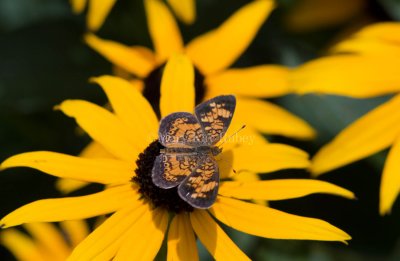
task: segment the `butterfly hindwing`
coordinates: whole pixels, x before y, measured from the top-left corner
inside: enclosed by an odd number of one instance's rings
[[[209,145],[214,145],[223,137],[227,130],[231,122],[236,105],[236,100],[234,96],[230,95],[222,95],[224,96],[219,96],[202,103],[195,108],[195,113],[197,118],[200,123],[202,128],[206,134],[206,143]]]
[[[170,188],[175,187],[181,183],[188,175],[192,173],[196,165],[197,159],[196,155],[174,154],[165,154],[163,153],[156,157],[152,171],[152,180],[155,185],[161,188],[166,189]]]
[[[198,121],[194,115],[190,113],[184,112],[180,112],[176,113],[172,113],[161,120],[159,130],[159,140],[161,144],[167,147],[195,147],[203,145],[205,137],[202,129]]]
[[[213,157],[208,155],[202,155],[199,159],[197,163],[196,167],[190,175],[186,177],[178,187],[178,192],[181,198],[187,202],[192,206],[196,208],[204,209],[208,208],[215,202],[218,190],[219,184],[219,171],[217,163]]]

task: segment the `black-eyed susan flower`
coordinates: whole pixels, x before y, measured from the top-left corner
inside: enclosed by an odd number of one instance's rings
[[[102,25],[116,2],[116,0],[70,0],[73,12],[77,14],[82,13],[87,5],[87,12],[86,21],[88,29],[92,31],[97,31]],[[192,24],[195,20],[196,16],[196,11],[195,0],[167,0],[167,1],[179,19],[188,24]]]
[[[366,27],[347,40],[340,43],[333,48],[332,55],[314,60],[301,66],[292,73],[292,83],[299,93],[317,92],[316,93],[341,95],[358,98],[366,98],[400,92],[400,75],[397,70],[400,66],[400,23],[378,23]],[[389,212],[400,190],[399,161],[400,155],[400,97],[397,93],[393,98],[369,112],[346,128],[331,142],[323,147],[314,157],[311,169],[314,174],[318,175],[369,156],[391,146],[390,152],[384,167],[380,192],[380,214]]]
[[[248,260],[247,256],[239,249],[218,224],[215,219],[231,227],[249,234],[268,238],[337,241],[345,242],[351,237],[341,230],[322,220],[288,214],[251,201],[256,200],[278,200],[299,197],[314,193],[326,193],[353,198],[353,194],[349,191],[326,182],[311,180],[237,181],[229,180],[232,175],[240,176],[242,172],[266,172],[287,168],[305,168],[309,166],[308,155],[302,151],[288,145],[243,141],[239,136],[223,145],[224,150],[217,159],[221,176],[220,187],[216,202],[210,209],[195,209],[180,198],[175,189],[160,189],[152,183],[151,173],[156,156],[160,153],[160,144],[157,140],[158,120],[149,103],[136,88],[126,81],[112,76],[104,76],[93,79],[103,88],[109,99],[113,112],[84,100],[68,100],[59,105],[58,109],[74,119],[89,135],[113,157],[86,158],[45,151],[24,153],[6,159],[1,165],[2,169],[14,167],[30,167],[55,176],[99,183],[108,185],[103,191],[86,196],[39,200],[15,210],[0,221],[1,227],[9,227],[31,222],[81,219],[110,213],[114,213],[76,247],[68,260],[138,260],[152,260],[167,237],[168,260],[197,260],[196,235],[216,260]],[[189,60],[182,55],[169,60],[165,70],[161,92],[161,111],[163,116],[175,111],[192,111],[194,107],[194,73]]]
[[[14,256],[18,261],[62,261],[66,260],[72,251],[72,249],[82,241],[90,233],[87,224],[83,221],[79,220],[61,221],[58,228],[55,224],[47,223],[32,223],[23,225],[28,234],[22,232],[16,229],[12,228],[1,231],[0,236],[0,243],[6,247]]]
[[[194,39],[185,45],[176,22],[166,6],[160,0],[145,0],[145,4],[150,35],[154,46],[154,52],[142,46],[127,46],[113,41],[101,39],[92,34],[88,34],[85,39],[89,46],[101,54],[115,65],[134,76],[132,82],[154,106],[155,111],[159,114],[159,96],[162,71],[168,58],[177,53],[184,53],[189,57],[195,67],[196,104],[213,97],[227,93],[234,94],[239,102],[236,111],[235,117],[242,120],[246,118],[247,126],[263,133],[283,135],[294,138],[305,139],[311,138],[315,135],[314,131],[306,122],[274,104],[258,99],[279,96],[289,93],[287,78],[288,70],[285,66],[273,65],[263,65],[239,69],[227,69],[245,50],[251,42],[259,29],[275,6],[273,1],[269,0],[254,1],[242,7],[217,28]]]

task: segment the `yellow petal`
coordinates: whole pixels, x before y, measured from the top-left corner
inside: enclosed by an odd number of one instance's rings
[[[105,158],[110,159],[114,158],[114,156],[100,144],[94,141],[92,141],[83,149],[79,155],[80,157],[87,158]]]
[[[196,17],[196,4],[195,0],[167,0],[167,1],[175,13],[178,18],[187,24],[191,24],[195,21]]]
[[[55,184],[56,187],[61,193],[66,194],[67,194],[80,189],[88,185],[90,183],[73,179],[69,179],[61,178],[63,179],[58,179]]]
[[[221,25],[217,28],[207,33],[196,38],[188,44],[186,49],[187,53],[194,63],[200,70],[204,74],[209,75],[228,67],[241,55],[251,42],[269,14],[274,8],[274,1],[266,0],[258,0],[246,5],[240,9]]]
[[[219,194],[225,196],[248,200],[260,199],[271,200],[282,200],[301,197],[316,193],[322,193],[342,196],[351,199],[355,198],[353,193],[348,190],[327,182],[317,180],[297,179],[285,179],[283,180],[255,181],[226,181],[221,183],[221,187],[219,189]],[[241,176],[241,174],[237,174],[236,176]]]
[[[388,55],[392,58],[400,55],[400,47],[399,43],[395,43],[380,41],[382,40],[372,39],[352,38],[340,43],[333,47],[331,51],[341,53],[339,52],[352,53],[362,54],[383,55]]]
[[[171,222],[169,229],[168,235],[167,256],[167,260],[171,261],[178,260],[191,260],[195,261],[199,260],[195,237],[190,221],[188,213],[181,213],[176,215]]]
[[[400,167],[399,163],[400,153],[400,135],[399,135],[393,145],[386,160],[382,176],[380,191],[380,214],[383,215],[389,213],[400,191]]]
[[[83,129],[96,141],[99,143],[117,158],[125,160],[129,162],[134,162],[141,151],[139,146],[134,143],[141,138],[146,138],[144,137],[136,137],[130,134],[128,128],[114,115],[105,109],[89,102],[81,100],[66,100],[57,107],[67,115],[67,116],[75,118],[78,124]]]
[[[340,241],[345,242],[351,238],[348,234],[326,222],[318,219],[303,217],[286,213],[267,207],[224,197],[218,197],[216,202],[210,210],[213,215],[219,220],[225,224],[242,232],[257,236],[276,239],[292,239],[311,240],[334,241]]]
[[[359,31],[354,35],[350,38],[356,39],[354,38],[365,39],[373,39],[388,42],[386,43],[399,44],[400,42],[400,24],[397,22],[383,22],[379,23],[376,23],[366,26]]]
[[[127,204],[126,207],[120,210],[115,213],[97,228],[83,241],[74,249],[71,255],[68,259],[68,261],[93,260],[110,260],[114,257],[127,235],[127,231],[138,222],[141,216],[145,214],[150,209],[140,201],[135,201],[131,204]]]
[[[253,97],[272,97],[281,96],[287,94],[291,91],[288,80],[289,69],[287,67],[274,65],[263,65],[240,69],[230,69],[217,74],[208,76],[206,81],[208,96],[216,96],[229,93],[242,96]]]
[[[53,260],[64,260],[68,257],[70,250],[68,245],[60,231],[59,231],[55,225],[48,223],[32,223],[23,225],[32,236],[37,245],[41,247],[46,254]]]
[[[141,151],[145,149],[153,140],[157,139],[158,123],[157,117],[148,101],[143,97],[141,93],[128,82],[120,78],[112,76],[102,76],[91,79],[100,85],[106,93],[108,98],[115,113],[129,129],[130,135],[138,137],[135,143],[138,145]]]
[[[47,261],[44,254],[41,251],[36,244],[32,239],[15,229],[8,229],[0,232],[0,237],[1,243],[20,261]]]
[[[80,180],[106,184],[117,183],[128,183],[134,172],[134,165],[124,161],[109,159],[92,159],[82,158],[54,152],[38,151],[40,152],[31,152],[19,154],[6,159],[0,166],[1,169],[4,169],[14,167],[28,167],[33,168],[54,176],[65,178],[70,178]]]
[[[379,106],[360,118],[342,131],[329,143],[322,148],[314,157],[312,160],[311,172],[318,175],[353,162],[371,155],[388,147],[393,143],[400,132],[400,102],[400,94],[387,102]]]
[[[117,0],[90,0],[89,5],[87,17],[87,25],[90,30],[95,31],[99,29],[101,27],[116,1]]]
[[[271,134],[276,134],[299,139],[312,139],[315,135],[315,130],[303,120],[280,107],[269,102],[253,99],[237,98],[237,105],[234,117],[245,124],[254,128],[261,132]]]
[[[233,168],[237,171],[236,175],[240,175],[240,171],[251,171],[259,173],[269,172],[291,168],[307,168],[310,164],[307,153],[301,150],[291,146],[282,144],[264,144],[266,145],[242,146],[231,150],[233,158]],[[221,158],[225,158],[223,154]]]
[[[235,244],[210,216],[205,210],[196,210],[190,213],[190,217],[191,223],[196,234],[199,238],[202,243],[214,258],[216,260],[250,260]]]
[[[133,204],[139,196],[132,188],[131,185],[125,185],[110,188],[103,191],[86,196],[75,197],[55,199],[49,199],[39,200],[23,206],[12,212],[3,218],[0,222],[0,227],[2,223],[6,227],[16,226],[24,223],[41,222],[53,222],[57,221],[81,219],[109,213],[118,210],[126,204]]]
[[[194,72],[193,66],[188,58],[184,55],[174,55],[168,61],[164,70],[161,85],[161,89],[160,108],[162,117],[164,117],[171,113],[184,111],[188,112],[192,112],[194,108],[195,102]]]
[[[177,25],[175,20],[165,4],[158,0],[144,0],[145,6],[147,21],[150,33],[157,56],[159,60],[164,61],[168,59],[172,54],[183,51],[183,40],[182,40],[178,25]]]
[[[88,34],[85,36],[85,40],[88,45],[99,53],[107,59],[112,63],[119,66],[135,75],[141,77],[145,77],[154,69],[155,65],[154,61],[145,56],[139,51],[135,49],[113,41],[108,40],[104,40],[92,34]]]
[[[240,172],[240,175],[234,175],[230,177],[236,182],[241,183],[246,182],[247,185],[247,182],[256,182],[260,180],[260,176],[257,173],[245,171]],[[264,205],[268,205],[268,202],[264,200],[258,200],[256,199],[251,201],[254,202],[254,203]],[[228,194],[230,192],[229,187],[230,186],[228,183],[228,189],[224,186],[226,188],[222,190],[228,190]],[[218,194],[222,195],[226,195],[224,194],[219,192],[221,191],[221,186],[219,190],[218,189]],[[223,182],[222,185],[226,182]]]
[[[134,260],[154,260],[162,244],[168,224],[168,212],[163,209],[158,208],[153,211],[147,211],[141,216],[138,222],[131,227],[127,233],[127,235],[113,260],[117,261]]]
[[[86,238],[89,234],[89,228],[86,222],[82,220],[66,220],[68,221],[64,221],[60,222],[60,225],[63,231],[67,236],[71,243],[72,247],[74,247],[77,245]]]
[[[387,55],[369,55],[365,56],[357,55],[337,55],[318,59],[307,63],[292,71],[290,78],[291,85],[297,92],[301,94],[313,92],[324,94],[332,94],[348,96],[358,98],[364,98],[396,92],[400,90],[400,75],[397,70],[400,66],[400,60]],[[374,76],[379,75],[379,77]]]
[[[77,14],[83,12],[84,9],[86,5],[87,0],[70,0],[70,3],[72,7],[73,12]]]

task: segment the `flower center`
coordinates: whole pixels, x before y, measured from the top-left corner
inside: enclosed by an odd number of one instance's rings
[[[180,198],[177,192],[177,187],[169,189],[164,189],[160,188],[153,184],[151,175],[155,159],[160,153],[160,149],[165,148],[159,142],[158,140],[155,140],[140,154],[138,160],[136,161],[137,165],[137,169],[135,170],[136,176],[132,178],[132,181],[138,184],[140,188],[139,191],[143,196],[145,198],[151,202],[154,207],[161,207],[166,209],[171,212],[180,213],[178,212],[186,211],[190,212],[194,210],[193,207]]]
[[[160,110],[159,106],[160,102],[160,93],[161,83],[163,71],[165,67],[165,63],[152,71],[144,80],[145,86],[143,92],[144,97],[149,101],[158,117],[160,118]],[[195,103],[198,104],[203,100],[206,91],[206,87],[204,81],[204,75],[194,66],[195,76]]]

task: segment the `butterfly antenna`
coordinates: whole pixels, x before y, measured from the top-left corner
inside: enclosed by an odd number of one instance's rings
[[[242,127],[238,129],[238,130],[228,137],[229,138],[224,139],[222,143],[217,146],[220,147],[228,140],[233,136],[235,135],[246,127],[246,125],[243,125]]]

